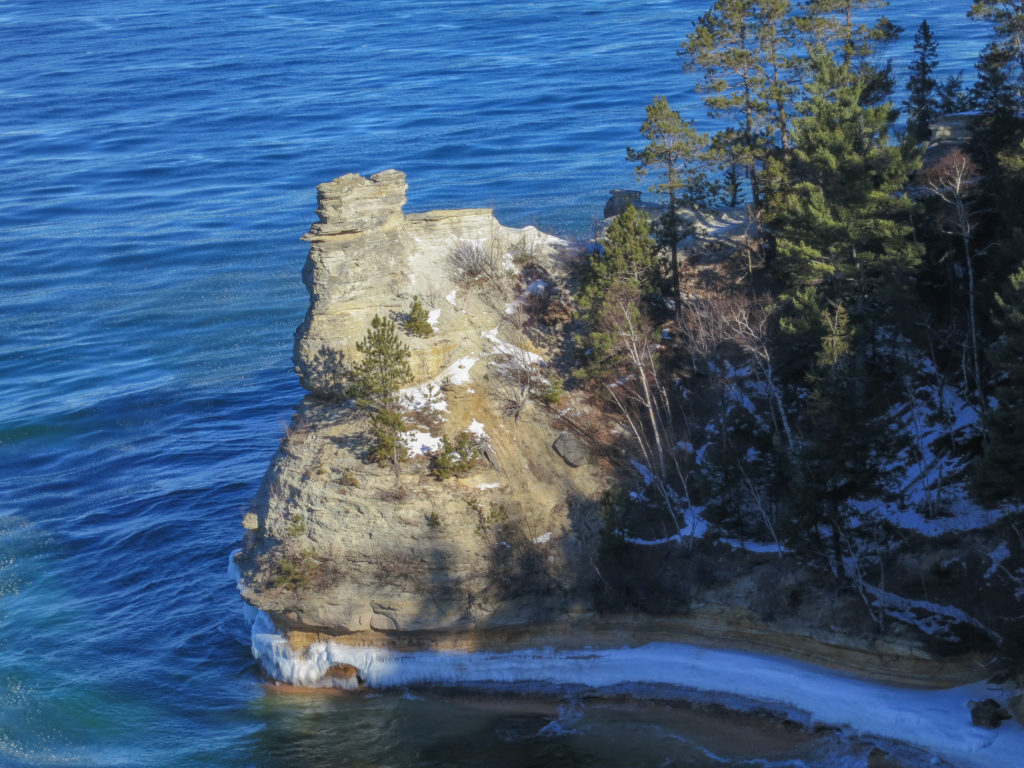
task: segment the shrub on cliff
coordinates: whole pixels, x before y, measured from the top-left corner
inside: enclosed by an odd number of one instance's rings
[[[442,436],[442,444],[440,450],[432,457],[431,468],[434,474],[440,481],[453,477],[463,477],[469,474],[475,462],[479,460],[481,455],[472,434],[463,430],[454,440],[449,440],[446,436]]]
[[[414,296],[408,314],[408,316],[403,325],[404,330],[411,335],[422,337],[430,337],[433,333],[433,328],[429,321],[429,314],[426,308],[420,301],[418,296]]]
[[[409,362],[409,348],[399,339],[395,323],[389,319],[375,315],[363,340],[356,343],[356,349],[364,356],[352,367],[350,392],[355,396],[360,408],[377,411],[396,408],[399,390],[413,380]]]
[[[408,347],[400,341],[394,321],[375,315],[364,339],[355,346],[364,357],[352,368],[350,390],[355,396],[358,407],[370,414],[371,424],[370,431],[373,441],[369,453],[371,459],[383,464],[390,463],[397,468],[398,463],[406,458],[406,450],[400,434],[408,429],[399,407],[399,390],[412,381]]]

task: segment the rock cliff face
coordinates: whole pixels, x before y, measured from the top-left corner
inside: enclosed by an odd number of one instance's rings
[[[602,536],[601,496],[629,457],[622,428],[570,392],[555,407],[534,396],[554,381],[559,339],[569,338],[566,288],[572,254],[563,242],[534,230],[502,227],[487,209],[404,214],[406,177],[396,170],[369,177],[347,175],[318,187],[318,221],[309,231],[310,253],[302,274],[310,293],[310,309],[296,333],[294,363],[310,394],[300,405],[245,519],[245,544],[235,559],[243,599],[263,612],[287,641],[289,659],[300,659],[319,643],[411,649],[436,648],[614,647],[663,639],[780,652],[873,676],[925,685],[958,682],[978,676],[974,657],[937,665],[921,643],[897,626],[878,637],[857,595],[820,586],[821,576],[777,551],[756,552],[713,540],[664,539],[673,546],[627,546],[622,537]],[[414,295],[427,305],[435,332],[426,338],[405,335],[416,383],[402,394],[412,427],[405,437],[410,457],[395,469],[367,462],[367,422],[345,397],[345,373],[374,314],[402,321]],[[452,438],[463,431],[473,435],[482,456],[463,477],[438,480],[429,470],[443,435]],[[352,686],[356,671],[323,667],[304,683]]]
[[[548,258],[558,242],[531,228],[516,230],[499,225],[489,209],[446,210],[403,215],[407,186],[404,173],[390,169],[367,178],[350,174],[318,186],[318,220],[304,238],[312,244],[302,275],[310,294],[310,305],[304,323],[297,329],[293,359],[304,386],[317,395],[338,395],[338,372],[357,354],[354,349],[374,315],[402,315],[415,295],[438,310],[436,336],[423,343],[409,337],[412,369],[420,382],[436,377],[449,362],[481,351],[481,330],[498,325],[505,302],[498,307],[481,302],[479,294],[468,293],[457,281],[447,257],[458,245],[483,248],[482,257],[505,257],[511,249],[523,249]]]
[[[553,447],[565,430],[551,410],[532,400],[523,403],[517,420],[509,416],[507,399],[500,393],[511,373],[523,368],[543,382],[549,355],[516,327],[521,304],[544,294],[548,308],[556,304],[565,243],[530,228],[516,230],[501,226],[487,209],[402,214],[407,182],[402,172],[387,171],[368,178],[347,175],[318,187],[318,221],[306,237],[312,245],[302,276],[311,294],[309,312],[296,334],[294,361],[305,386],[313,393],[299,409],[246,519],[249,530],[242,558],[244,599],[271,614],[281,629],[345,636],[363,632],[429,632],[525,625],[573,613],[579,578],[596,549],[599,517],[596,503],[604,486],[603,471],[586,457],[586,445],[563,436],[560,445],[573,444],[572,467]],[[405,335],[416,383],[403,394],[414,427],[407,436],[410,456],[396,472],[364,461],[367,423],[344,398],[344,365],[359,356],[355,348],[375,314],[402,319],[415,295],[428,306],[435,331],[428,339]],[[471,429],[485,456],[466,477],[439,481],[429,474],[430,453],[443,433],[449,436]],[[484,263],[480,276],[452,265],[451,253],[459,247]],[[520,272],[525,264],[533,279],[528,284]]]

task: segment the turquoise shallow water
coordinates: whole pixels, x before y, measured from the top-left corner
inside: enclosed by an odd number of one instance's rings
[[[261,684],[225,562],[240,536],[239,520],[302,392],[290,370],[290,342],[307,304],[299,274],[306,252],[299,238],[314,218],[315,185],[344,173],[400,168],[410,176],[409,210],[492,205],[504,222],[586,234],[611,187],[635,186],[623,149],[635,140],[645,104],[658,92],[701,118],[673,52],[703,2],[676,0],[526,2],[149,0],[6,1],[0,3],[0,736],[0,766],[214,766],[479,764],[686,765],[708,763],[684,709],[577,704],[510,711],[436,693],[350,699],[269,694]],[[968,69],[985,30],[963,18],[967,2],[939,13],[927,8],[949,70]],[[852,749],[825,738],[797,754],[772,756],[770,764],[840,765]],[[925,4],[900,0],[890,13],[912,31]]]

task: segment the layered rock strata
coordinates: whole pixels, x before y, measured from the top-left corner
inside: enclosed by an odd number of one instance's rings
[[[712,542],[684,545],[616,550],[623,542],[602,534],[601,496],[615,476],[610,447],[626,441],[620,426],[569,395],[555,408],[523,395],[523,370],[535,394],[552,376],[557,339],[567,337],[566,281],[572,256],[562,241],[534,230],[503,227],[487,209],[404,214],[406,183],[402,172],[388,171],[367,178],[347,175],[318,187],[318,221],[306,236],[311,248],[303,273],[311,307],[296,333],[294,363],[310,396],[300,405],[244,521],[245,546],[235,559],[242,597],[271,621],[296,661],[322,643],[402,649],[510,650],[534,647],[615,647],[656,641],[719,644],[778,653],[908,684],[954,684],[983,674],[972,656],[939,663],[906,631],[876,636],[856,595],[816,587],[821,577],[776,553],[743,552]],[[402,320],[415,295],[429,308],[434,334],[426,338],[405,335],[416,383],[402,394],[412,423],[406,438],[410,457],[396,470],[366,462],[367,422],[345,397],[345,373],[374,314]],[[439,480],[429,471],[442,437],[465,431],[473,435],[482,455],[464,477]],[[335,669],[306,684],[352,686],[360,671]],[[482,260],[479,274],[453,255]],[[523,315],[546,332],[530,335]]]

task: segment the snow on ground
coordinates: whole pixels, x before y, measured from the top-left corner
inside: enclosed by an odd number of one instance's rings
[[[812,722],[919,746],[959,766],[986,768],[1013,768],[1020,765],[1024,749],[1024,727],[1012,720],[993,730],[972,726],[968,702],[987,698],[1004,699],[1004,694],[981,683],[938,691],[901,688],[856,679],[824,668],[779,657],[672,643],[655,643],[633,648],[568,650],[547,648],[506,652],[429,651],[406,653],[325,642],[312,643],[303,655],[296,655],[265,613],[259,611],[251,630],[252,652],[271,676],[285,682],[308,686],[344,685],[355,689],[356,681],[323,677],[330,666],[350,664],[370,688],[399,688],[412,685],[533,684],[584,686],[594,689],[658,683],[689,690],[742,698],[787,711],[807,712]]]
[[[1009,557],[1010,553],[1008,548],[1005,542],[1000,542],[998,546],[989,556],[991,563],[989,568],[984,575],[986,579],[992,576],[1002,565],[1005,560]]]
[[[445,296],[445,300],[449,303],[454,307],[457,307],[456,303],[456,299],[457,289],[453,289],[450,293]]]
[[[420,412],[431,410],[437,413],[446,412],[448,408],[447,402],[444,397],[439,382],[447,382],[454,385],[464,385],[470,382],[470,371],[479,358],[471,357],[464,357],[452,364],[434,379],[419,385],[400,390],[398,394],[400,405],[407,410]]]
[[[442,437],[434,437],[427,432],[419,431],[412,431],[403,433],[401,437],[411,455],[422,455],[437,451],[441,448]]]
[[[874,604],[888,615],[918,627],[928,634],[940,637],[956,637],[949,630],[949,624],[963,623],[973,626],[987,634],[998,643],[1002,643],[1001,636],[958,608],[921,600],[915,600],[903,597],[863,582],[860,586],[875,599]]]
[[[398,397],[400,406],[406,410],[420,412],[430,410],[436,412],[445,412],[449,409],[440,389],[434,382],[430,381],[420,385],[399,390]]]
[[[475,435],[479,439],[486,439],[487,435],[484,428],[484,425],[474,418],[468,428],[468,431]]]
[[[509,356],[526,363],[542,365],[544,361],[540,355],[530,352],[522,348],[502,340],[498,336],[498,327],[491,330],[481,332],[482,337],[491,342],[494,348],[494,354],[500,354]]]
[[[430,311],[428,315],[427,321],[434,331],[438,331],[438,324],[441,313],[441,308],[435,308]]]
[[[465,356],[451,365],[441,373],[439,378],[443,381],[446,379],[453,385],[461,385],[470,383],[470,371],[479,358]]]

